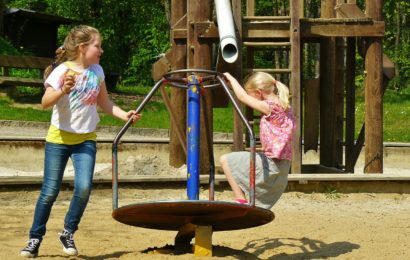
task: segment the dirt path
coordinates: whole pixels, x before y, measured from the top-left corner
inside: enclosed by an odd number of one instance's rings
[[[232,259],[410,259],[410,195],[384,194],[307,194],[290,192],[285,194],[273,209],[277,219],[266,225],[252,229],[224,232],[213,233],[214,257]],[[79,230],[74,236],[81,255],[68,259],[192,259],[193,255],[189,254],[175,256],[143,253],[143,251],[155,247],[162,247],[173,242],[176,232],[151,230],[127,226],[117,222],[111,218],[111,189],[97,187],[93,193]],[[27,233],[31,224],[34,205],[38,195],[38,189],[17,191],[2,189],[0,193],[0,215],[2,222],[0,236],[0,260],[18,259],[17,255],[27,239]],[[44,239],[39,259],[67,259],[57,241],[57,233],[61,229],[72,191],[66,188],[61,193],[55,205],[48,224],[48,232]],[[185,190],[174,187],[154,187],[134,186],[120,189],[120,204],[124,205],[145,200],[157,200],[185,198]],[[231,192],[221,190],[215,193],[218,200],[230,200]],[[208,195],[202,190],[201,199]]]

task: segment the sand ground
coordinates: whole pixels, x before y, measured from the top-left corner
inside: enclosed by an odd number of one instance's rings
[[[244,230],[217,232],[213,234],[214,258],[239,259],[410,259],[410,194],[381,194],[359,193],[342,194],[334,193],[318,193],[308,194],[296,192],[286,192],[272,210],[276,216],[274,221],[263,226]],[[57,234],[61,229],[72,191],[69,187],[64,187],[53,209],[48,225],[48,230],[40,250],[39,259],[193,259],[193,254],[172,255],[168,254],[153,254],[151,249],[155,247],[161,248],[173,244],[176,232],[152,230],[129,226],[116,222],[111,216],[111,188],[101,186],[94,189],[90,201],[75,238],[80,254],[76,257],[65,256],[57,239]],[[0,260],[19,259],[18,252],[25,244],[32,220],[34,205],[39,193],[38,186],[34,188],[1,188],[0,193],[0,215],[2,222],[0,236]],[[143,185],[133,185],[120,188],[120,206],[142,201],[185,198],[185,187],[153,184],[151,186]],[[215,194],[217,200],[230,200],[232,193],[226,188],[219,187]],[[201,198],[206,198],[207,190],[201,190]],[[143,251],[152,252],[148,254]]]

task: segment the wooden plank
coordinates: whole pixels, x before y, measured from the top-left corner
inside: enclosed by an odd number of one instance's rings
[[[300,62],[301,58],[300,29],[300,21],[299,17],[300,11],[300,0],[291,0],[290,5],[291,18],[290,31],[291,53],[290,68],[292,72],[292,76],[290,82],[290,87],[292,98],[291,105],[292,103],[293,115],[296,123],[292,139],[292,152],[291,173],[301,173],[302,158],[301,153],[301,89],[300,85],[301,81],[301,73]]]
[[[300,23],[301,23],[300,33],[302,38],[323,37],[383,37],[385,30],[385,23],[380,21],[373,22],[348,19],[301,19]],[[251,41],[255,39],[289,38],[289,21],[267,21],[251,22],[244,20],[243,22],[242,33],[244,41]],[[186,29],[174,29],[171,33],[172,37],[176,39],[186,39],[187,35]],[[211,25],[207,31],[200,35],[201,38],[216,38],[217,36],[215,25]]]
[[[285,20],[290,21],[291,19],[291,17],[289,16],[244,16],[243,19],[245,21],[287,21]]]
[[[219,37],[218,27],[216,26],[214,22],[206,21],[202,22],[196,22],[194,25],[194,29],[198,35],[199,38],[209,38],[218,39]]]
[[[53,59],[49,58],[42,57],[26,56],[18,56],[0,55],[0,67],[24,68],[43,69],[47,68],[53,61]]]
[[[4,77],[0,76],[0,85],[11,86],[21,86],[40,87],[44,87],[44,80],[42,79],[21,78],[17,77]]]
[[[362,11],[356,4],[348,3],[344,3],[336,5],[335,9],[338,15],[343,18],[365,18],[366,16]]]
[[[243,42],[243,46],[250,47],[283,47],[288,48],[292,45],[291,44],[290,42]]]
[[[242,26],[242,36],[245,41],[251,41],[248,39],[257,38],[289,38],[289,31],[290,21],[279,22],[281,23],[271,21],[263,22],[251,22],[243,21]]]
[[[243,69],[245,73],[260,72],[272,73],[279,74],[291,73],[293,71],[290,69],[278,69],[260,68],[246,68],[244,69]]]
[[[246,0],[246,15],[249,16],[253,16],[255,13],[255,0]]]
[[[311,150],[318,151],[319,131],[319,113],[320,99],[319,95],[320,91],[320,83],[319,79],[310,79],[303,81],[304,97],[304,121],[303,125],[304,135],[304,152]]]
[[[383,54],[383,73],[388,79],[392,79],[395,75],[395,65],[386,54]]]
[[[385,30],[385,26],[384,22],[378,22],[380,21],[369,24],[351,24],[345,23],[341,24],[327,23],[326,24],[320,23],[302,23],[301,27],[301,31],[302,37],[383,37]]]

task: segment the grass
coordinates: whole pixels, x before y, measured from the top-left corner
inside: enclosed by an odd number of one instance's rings
[[[385,142],[410,142],[410,89],[406,89],[400,92],[388,90],[384,97],[384,120],[383,132]],[[23,88],[17,91],[21,94],[15,101],[6,97],[0,97],[0,120],[38,121],[45,122],[50,122],[51,110],[36,109],[34,105],[24,108],[16,107],[15,104],[19,102],[32,103],[39,104],[42,95],[28,88]],[[155,100],[147,103],[142,112],[143,118],[132,127],[144,128],[153,128],[168,129],[170,124],[170,116],[158,93]],[[215,132],[233,132],[233,108],[230,106],[226,108],[214,108],[213,123]],[[136,101],[136,95],[140,95],[139,100],[151,89],[149,88],[132,88],[120,87],[120,93],[134,93],[134,98],[129,99],[130,96],[126,99],[120,96],[116,98],[115,102],[125,110],[136,109],[141,101]],[[358,134],[364,121],[364,98],[360,88],[357,93],[356,116],[356,135]],[[121,126],[125,124],[122,121],[101,113],[100,116],[101,120],[100,125],[106,125]]]

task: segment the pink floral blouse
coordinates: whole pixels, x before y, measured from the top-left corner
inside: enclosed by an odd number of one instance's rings
[[[266,100],[271,109],[271,113],[268,115],[262,115],[260,122],[260,139],[264,153],[267,157],[272,158],[288,160],[290,161],[292,156],[292,133],[295,125],[291,109],[284,109],[279,103],[274,101]]]

